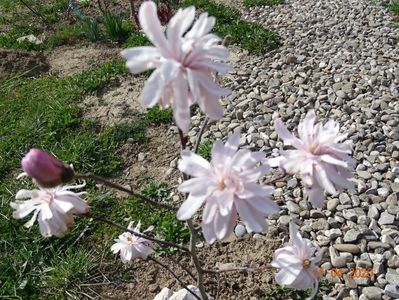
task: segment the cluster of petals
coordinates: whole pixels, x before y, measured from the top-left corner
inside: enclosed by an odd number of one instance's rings
[[[134,74],[150,69],[155,69],[145,83],[144,88],[140,97],[142,105],[146,107],[151,107],[158,103],[162,107],[172,106],[176,123],[183,132],[188,132],[190,121],[190,105],[197,103],[204,112],[212,119],[220,119],[223,114],[223,109],[218,101],[219,97],[230,94],[229,90],[218,86],[214,80],[215,73],[224,73],[231,69],[224,63],[228,58],[228,51],[226,47],[219,45],[220,39],[215,35],[210,33],[215,23],[215,17],[209,17],[207,13],[202,13],[194,23],[195,13],[195,7],[190,7],[178,10],[168,23],[165,37],[158,17],[156,4],[151,1],[144,1],[139,10],[139,22],[144,32],[155,47],[148,46],[125,49],[120,53],[127,61],[127,68]]]
[[[274,254],[274,258],[271,264],[274,267],[280,269],[275,278],[277,283],[283,286],[293,288],[299,290],[306,290],[310,288],[312,289],[311,299],[316,295],[318,288],[318,280],[321,274],[320,269],[318,266],[322,257],[322,253],[320,248],[307,239],[303,239],[298,230],[298,226],[290,222],[289,229],[290,233],[291,245],[276,250]]]
[[[46,189],[41,187],[39,189],[29,190],[21,189],[16,195],[16,201],[10,203],[13,210],[13,217],[17,219],[23,218],[33,212],[33,216],[24,226],[30,228],[36,220],[38,220],[40,231],[44,237],[49,237],[53,235],[59,237],[63,237],[67,232],[69,227],[73,225],[73,214],[83,214],[88,212],[89,208],[88,204],[80,196],[86,192],[75,193],[69,190],[84,188],[85,184],[71,186],[61,186]]]
[[[132,263],[135,258],[147,259],[148,255],[154,252],[150,241],[144,238],[134,235],[134,233],[127,231],[120,235],[115,241],[116,243],[112,245],[111,250],[115,254],[120,252],[120,257],[123,263],[128,264]],[[128,229],[136,233],[140,234],[140,221],[133,229],[133,222],[131,222],[128,227]],[[145,232],[151,230],[149,227]]]
[[[215,142],[212,149],[212,158],[210,162],[188,150],[183,151],[182,158],[178,166],[181,171],[193,177],[179,185],[180,192],[190,193],[177,212],[177,219],[186,220],[192,217],[197,210],[205,203],[202,219],[202,228],[205,239],[210,243],[228,238],[237,220],[237,213],[250,231],[257,232],[263,232],[267,226],[265,218],[270,215],[279,211],[279,206],[270,199],[273,188],[269,186],[257,184],[259,180],[270,168],[265,164],[264,153],[260,152],[254,152],[244,149],[238,150],[240,135],[235,132],[224,145],[220,140]]]
[[[275,129],[278,134],[283,140],[285,145],[290,145],[297,149],[283,151],[281,156],[269,160],[270,165],[279,167],[290,173],[301,175],[303,181],[310,201],[314,206],[322,208],[324,205],[325,191],[331,194],[335,194],[344,188],[353,189],[353,183],[349,180],[352,176],[352,172],[355,165],[355,160],[348,155],[352,153],[352,142],[349,140],[344,141],[348,134],[340,134],[340,125],[333,120],[329,120],[326,124],[319,123],[315,124],[315,113],[313,109],[306,114],[304,121],[299,124],[298,129],[299,139],[289,132],[280,119],[276,119],[275,124]]]

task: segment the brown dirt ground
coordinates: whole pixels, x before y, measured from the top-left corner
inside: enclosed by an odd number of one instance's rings
[[[137,261],[131,268],[128,279],[126,276],[124,283],[108,277],[108,280],[114,283],[103,287],[99,287],[94,289],[102,299],[123,299],[142,300],[153,299],[156,294],[164,287],[168,287],[175,291],[182,288],[178,282],[167,272],[163,268],[151,261]],[[206,244],[203,249],[199,249],[199,257],[203,265],[209,269],[215,269],[218,263],[232,263],[237,267],[244,266],[261,267],[271,262],[273,252],[280,244],[268,236],[261,240],[254,240],[248,236],[243,239],[236,240],[226,243],[217,243],[211,246]],[[273,282],[273,273],[267,269],[259,272],[233,272],[220,274],[219,285],[219,300],[249,299],[251,297],[260,297],[265,288]],[[180,279],[188,284],[193,284],[192,279],[178,266],[166,258],[157,258],[162,262],[168,264],[178,274]],[[205,284],[211,296],[216,297],[218,290],[218,281],[216,275],[206,275]],[[195,273],[188,258],[181,254],[177,259],[186,267],[191,267],[191,271]]]
[[[49,70],[49,66],[45,56],[40,53],[30,52],[22,50],[16,50],[0,49],[0,79],[6,79],[14,76],[18,76],[22,75],[27,76],[37,76],[48,71]]]

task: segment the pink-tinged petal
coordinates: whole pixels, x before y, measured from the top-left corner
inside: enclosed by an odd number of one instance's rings
[[[196,197],[190,194],[180,207],[178,211],[177,212],[177,219],[181,220],[185,220],[189,219],[194,215],[204,202],[207,199],[203,197]]]
[[[119,252],[124,246],[124,244],[120,243],[116,243],[111,246],[111,251],[115,254]]]
[[[219,213],[216,214],[216,217],[213,223],[215,233],[218,240],[223,240],[229,237],[232,232],[237,219],[237,213],[235,209],[231,209],[233,210],[229,214],[224,216]]]
[[[274,123],[275,130],[279,136],[284,142],[285,145],[291,145],[298,149],[304,149],[304,147],[303,142],[291,134],[287,129],[279,118],[277,118]]]
[[[13,217],[13,218],[18,219],[24,218],[37,208],[37,204],[41,203],[35,199],[31,199],[33,200],[29,200],[22,202],[11,202],[10,205],[13,210],[14,208]]]
[[[40,191],[36,190],[30,190],[22,189],[18,191],[15,197],[16,200],[22,200],[31,198],[35,198],[38,197],[39,193],[38,192]]]
[[[280,157],[271,158],[267,160],[268,164],[272,167],[278,167],[282,168],[283,164],[286,159],[284,156],[278,156]]]
[[[306,192],[309,198],[309,202],[311,202],[314,207],[322,208],[324,207],[324,203],[325,197],[323,189],[317,185],[313,185],[312,187],[308,187],[306,188]]]
[[[211,152],[211,158],[212,156],[211,162],[213,166],[220,166],[225,165],[227,158],[224,154],[224,145],[221,140],[218,140],[213,143],[213,144]]]
[[[154,71],[145,83],[141,96],[141,102],[144,107],[150,107],[155,105],[160,99],[167,84],[176,77],[178,71],[181,65],[177,62],[173,60],[166,60],[162,65],[162,66]]]
[[[231,90],[227,88],[222,88],[215,83],[212,77],[205,73],[201,72],[196,73],[198,81],[201,86],[201,88],[209,92],[209,94],[220,97],[229,95],[231,92]]]
[[[201,91],[197,76],[197,72],[190,69],[187,69],[187,78],[189,87],[192,94],[195,100],[195,101],[199,101],[201,98]]]
[[[54,199],[52,203],[52,208],[58,210],[60,213],[65,214],[72,210],[73,210],[74,207],[72,203],[65,201]]]
[[[202,61],[195,61],[197,62],[191,64],[190,67],[194,69],[210,70],[214,72],[216,72],[220,74],[224,74],[228,72],[233,70],[233,67],[225,63],[212,61],[213,60],[204,60]]]
[[[202,223],[202,231],[205,239],[209,244],[213,244],[217,239],[214,229],[213,223],[209,223],[209,224]]]
[[[198,103],[201,108],[208,117],[213,120],[217,120],[223,117],[224,110],[220,103],[219,102],[219,98],[216,96],[211,94],[207,91],[205,90],[201,90],[201,95],[202,97],[198,99]]]
[[[217,199],[216,200],[218,204],[219,211],[222,216],[230,215],[231,213],[234,202],[234,193],[231,189],[226,188],[221,192],[217,192],[213,194],[213,197]]]
[[[176,13],[170,20],[168,24],[167,31],[167,36],[169,41],[171,45],[177,46],[182,35],[186,32],[193,22],[195,17],[195,8],[193,6],[183,9],[179,9]],[[175,49],[178,47],[174,47]]]
[[[242,188],[242,190],[236,192],[236,195],[241,198],[248,199],[246,198],[259,197],[268,197],[274,190],[274,188],[270,186],[262,185],[252,182],[248,182],[250,183],[245,183]]]
[[[210,32],[214,26],[215,22],[216,21],[214,17],[208,17],[208,13],[204,12],[206,13],[202,13],[198,19],[193,25],[189,32],[188,31],[184,38],[198,38]]]
[[[238,132],[234,132],[236,133],[231,134],[226,142],[225,147],[225,155],[228,157],[233,157],[239,146],[240,138],[240,133]]]
[[[190,126],[190,113],[189,104],[187,100],[188,98],[188,88],[187,83],[182,74],[179,74],[175,79],[173,86],[174,99],[173,104],[173,112],[176,123],[179,128],[186,134],[189,130]]]
[[[146,1],[140,6],[139,13],[139,18],[140,24],[143,30],[151,42],[159,49],[163,56],[167,56],[171,53],[169,44],[164,35],[162,31],[162,27],[157,15],[157,8],[155,3],[151,1]]]
[[[328,177],[328,175],[324,169],[319,165],[315,165],[315,176],[320,186],[325,189],[328,193],[333,194],[337,193],[336,192],[336,190],[333,184]]]
[[[282,269],[276,274],[275,279],[277,283],[283,286],[290,286],[295,280],[299,274],[299,268],[298,270],[299,265],[292,268],[286,268]]]
[[[182,156],[181,154],[182,160],[179,161],[178,166],[179,170],[185,173],[194,177],[207,177],[209,178],[211,170],[209,162],[200,156],[188,150],[182,150]]]
[[[339,171],[343,170],[340,168],[336,168],[332,166],[326,165],[322,166],[326,171],[328,174],[330,180],[337,186],[337,185],[344,188],[349,189],[349,190],[354,188],[354,184],[345,176],[347,174],[343,174]]]
[[[203,213],[202,219],[202,223],[204,224],[208,224],[212,222],[215,218],[215,214],[216,214],[218,210],[218,206],[215,200],[215,199],[210,198],[206,202]]]
[[[183,193],[189,193],[193,195],[200,196],[200,195],[206,197],[216,189],[216,186],[214,186],[213,182],[209,182],[209,178],[205,177],[201,177],[199,178],[192,178],[183,182],[183,183],[179,185],[178,190]]]
[[[126,65],[130,72],[134,74],[140,73],[149,69],[152,69],[159,66],[160,53],[158,49],[154,47],[137,47],[135,48],[131,48],[121,51],[121,55],[127,60]]]
[[[305,144],[306,145],[310,145],[312,141],[313,133],[313,128],[316,116],[314,110],[310,110],[306,115],[303,121],[299,124],[298,129],[298,133],[300,138]]]
[[[294,248],[295,247],[301,247],[301,246],[303,243],[303,241],[301,236],[298,230],[298,225],[292,222],[289,223],[289,228],[290,240]]]
[[[275,250],[273,262],[272,260],[271,265],[276,268],[288,268],[292,266],[295,266],[301,270],[302,268],[302,262],[301,258],[296,255],[296,253],[295,249],[291,246],[285,246],[287,247],[280,248],[276,250]]]
[[[321,160],[327,163],[339,166],[344,168],[348,168],[348,164],[344,161],[338,159],[330,155],[326,154],[322,155],[320,157]]]
[[[311,297],[306,298],[306,300],[310,300],[314,298],[315,297],[317,293],[319,288],[319,284],[318,280],[314,280],[314,284],[311,286],[312,290],[312,292],[310,296]]]
[[[51,210],[49,205],[45,204],[41,205],[41,211],[40,216],[43,220],[47,220],[52,218],[53,216],[53,212]]]
[[[246,200],[245,200],[253,209],[257,210],[266,216],[276,213],[280,211],[280,206],[278,205],[274,202],[266,197],[254,197]]]
[[[240,199],[236,199],[235,203],[238,213],[240,217],[251,231],[256,232],[262,232],[266,229],[267,224],[264,217],[262,213],[257,211],[250,206],[246,201]]]

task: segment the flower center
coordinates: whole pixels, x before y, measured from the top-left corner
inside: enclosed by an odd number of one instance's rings
[[[42,198],[42,199],[49,204],[53,201],[54,197],[52,194],[48,193]]]
[[[309,147],[309,151],[314,154],[318,154],[317,153],[319,149],[319,144],[316,142],[312,143]]]
[[[223,179],[221,180],[220,180],[218,184],[218,188],[221,190],[224,190],[226,188],[226,184],[224,179]]]
[[[302,262],[303,268],[307,269],[305,268],[308,268],[310,265],[310,260],[308,259],[303,260],[303,264]]]

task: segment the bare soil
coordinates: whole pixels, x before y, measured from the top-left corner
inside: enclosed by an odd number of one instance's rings
[[[18,50],[0,49],[0,79],[6,79],[15,76],[23,75],[26,76],[37,76],[48,71],[49,67],[46,57],[40,53],[30,52],[22,50]]]
[[[216,269],[219,264],[231,264],[236,267],[244,266],[259,267],[265,266],[272,261],[273,252],[280,244],[266,235],[265,239],[255,240],[248,236],[243,239],[236,239],[226,243],[217,243],[213,245],[205,245],[203,249],[199,249],[199,257],[203,265],[208,269]],[[138,261],[133,264],[129,273],[130,278],[125,278],[127,282],[122,283],[115,281],[115,285],[109,285],[105,288],[99,288],[95,291],[105,299],[116,299],[151,300],[164,286],[176,291],[182,288],[178,282],[167,272],[163,268],[151,261]],[[260,297],[265,288],[273,282],[273,273],[267,269],[262,271],[252,272],[237,272],[221,273],[219,280],[216,274],[207,274],[205,282],[206,287],[210,295],[214,297],[218,294],[221,300],[249,299],[252,297]],[[166,258],[157,258],[163,263],[168,264],[178,275],[182,281],[188,284],[195,284],[191,278],[178,266]],[[178,261],[186,267],[190,267],[191,271],[195,274],[195,272],[188,257],[181,255],[177,257]],[[113,280],[108,277],[108,280]]]

